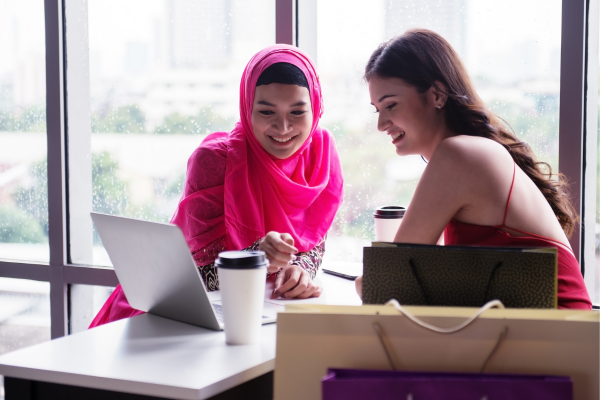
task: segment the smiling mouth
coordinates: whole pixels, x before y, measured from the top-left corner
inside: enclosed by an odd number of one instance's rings
[[[396,132],[392,134],[391,133],[391,137],[393,141],[399,138],[404,136],[405,134],[404,130],[399,132]]]
[[[270,136],[268,136],[269,138],[278,143],[286,143],[297,137],[298,135],[287,138],[281,138]]]

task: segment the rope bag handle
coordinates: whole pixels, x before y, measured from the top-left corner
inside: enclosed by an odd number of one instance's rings
[[[457,332],[465,328],[473,322],[484,312],[492,308],[496,307],[500,309],[505,309],[505,307],[500,300],[491,300],[481,307],[480,310],[471,317],[462,323],[452,328],[441,328],[427,323],[419,319],[409,312],[395,299],[392,299],[385,303],[385,306],[389,306],[393,307],[414,323],[424,328],[438,333],[447,334]]]
[[[426,329],[437,333],[448,334],[457,332],[465,328],[475,321],[484,312],[492,308],[506,309],[500,300],[492,300],[488,302],[477,311],[474,315],[455,327],[447,328],[441,328],[425,322],[421,320],[408,311],[395,299],[391,299],[384,305],[393,307],[414,323]],[[385,334],[379,324],[375,321],[373,327],[379,338],[381,344],[393,370],[398,370],[397,365],[387,342]],[[493,348],[486,358],[480,370],[482,374],[489,362],[508,332],[508,327],[505,326],[501,331],[499,336]]]

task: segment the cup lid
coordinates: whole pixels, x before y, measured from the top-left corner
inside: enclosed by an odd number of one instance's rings
[[[375,212],[374,215],[375,218],[390,219],[403,218],[406,211],[405,207],[397,206],[385,206],[381,207],[378,207]]]
[[[215,262],[215,264],[218,268],[233,269],[250,269],[267,267],[268,263],[264,251],[224,251],[226,252],[221,252]]]

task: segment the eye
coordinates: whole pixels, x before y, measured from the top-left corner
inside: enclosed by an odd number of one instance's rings
[[[274,112],[269,110],[263,110],[258,112],[261,113],[261,114],[266,116],[274,114]]]
[[[298,116],[302,115],[306,113],[306,111],[292,111],[291,114]]]
[[[388,106],[385,108],[391,111],[396,105],[398,103],[393,103]]]

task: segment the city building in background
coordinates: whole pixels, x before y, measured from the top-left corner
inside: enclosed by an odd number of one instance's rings
[[[424,0],[420,1],[406,0],[387,0],[383,3],[385,18],[385,37],[390,38],[402,33],[412,28],[417,28],[430,27],[444,37],[454,48],[460,54],[464,54],[467,40],[467,30],[468,0],[457,0],[441,2],[437,0]]]

